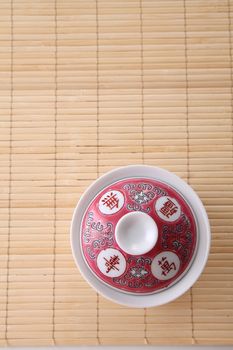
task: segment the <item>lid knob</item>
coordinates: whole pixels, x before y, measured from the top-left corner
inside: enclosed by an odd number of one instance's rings
[[[143,212],[137,211],[136,212],[132,212],[125,215],[119,220],[116,226],[115,233],[116,242],[122,250],[131,255],[141,255],[146,253],[150,251],[155,245],[157,241],[158,237],[158,228],[154,220],[147,214]]]

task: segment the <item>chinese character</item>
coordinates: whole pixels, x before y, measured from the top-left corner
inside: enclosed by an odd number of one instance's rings
[[[112,255],[108,261],[104,256],[104,260],[106,261],[105,265],[107,268],[106,274],[107,273],[111,271],[111,270],[115,270],[119,271],[119,269],[115,266],[120,264],[120,260],[118,255],[114,255],[112,258]]]
[[[173,261],[170,265],[166,257],[162,257],[161,261],[158,261],[158,263],[163,271],[162,272],[161,274],[165,276],[172,270],[176,270],[176,266],[174,262]]]
[[[105,205],[111,210],[116,207],[117,208],[118,208],[119,200],[117,196],[117,194],[113,194],[113,192],[112,192],[106,196],[102,201],[103,204]]]
[[[174,214],[178,211],[178,207],[175,204],[171,199],[167,198],[167,200],[163,205],[163,206],[160,210],[161,213],[168,218]]]

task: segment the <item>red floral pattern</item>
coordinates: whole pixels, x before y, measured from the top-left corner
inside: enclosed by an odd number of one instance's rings
[[[83,218],[81,236],[81,243],[83,255],[88,265],[94,274],[104,282],[113,287],[126,292],[141,294],[152,293],[168,287],[176,282],[186,271],[189,267],[194,256],[197,244],[197,230],[194,216],[190,207],[181,195],[173,188],[164,183],[156,180],[143,178],[121,180],[111,185],[100,192],[90,204]],[[114,235],[115,227],[119,219],[124,215],[133,211],[141,211],[146,213],[154,219],[158,227],[159,235],[158,240],[154,248],[148,253],[141,256],[132,256],[127,254],[120,249],[115,240]],[[111,248],[121,252],[120,256],[124,259],[124,272],[120,275],[110,277],[107,273],[103,274],[97,264],[97,259],[100,252],[106,251]],[[114,192],[114,196],[109,206],[118,211],[113,214],[105,214],[100,209],[100,200],[105,193]],[[118,258],[113,256],[107,267],[114,273],[114,271],[118,272],[118,267],[121,262]],[[156,211],[156,203],[159,198],[162,206],[162,213],[168,215],[168,219],[166,222],[166,216],[161,217],[161,212]],[[179,267],[178,269],[173,261],[168,261],[169,252],[171,252],[170,256],[176,256],[177,262],[179,259]],[[156,262],[156,256],[164,252],[163,261],[158,260],[158,266],[154,266]],[[157,278],[160,266],[167,279]],[[121,207],[117,198],[117,193],[124,196],[124,201]],[[175,220],[171,222],[171,215],[176,215]],[[157,272],[153,274],[151,269],[152,265]],[[179,216],[176,220],[178,209],[176,203],[179,205]],[[172,278],[168,279],[171,270],[172,274]],[[106,264],[107,258],[103,258]],[[175,199],[175,205],[172,199]],[[164,200],[160,198],[164,196]]]

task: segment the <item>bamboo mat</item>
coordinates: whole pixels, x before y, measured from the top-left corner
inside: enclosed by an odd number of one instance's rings
[[[0,345],[140,344],[233,344],[233,214],[232,140],[233,16],[233,0],[219,0],[0,0],[0,145],[0,179],[1,189],[0,212],[1,283],[0,330]],[[208,264],[202,276],[190,291],[176,301],[162,307],[146,309],[132,309],[116,305],[97,295],[81,277],[73,262],[69,241],[69,228],[72,212],[81,194],[100,174],[119,166],[139,163],[160,166],[174,172],[188,182],[199,194],[207,209],[212,227],[212,248]]]

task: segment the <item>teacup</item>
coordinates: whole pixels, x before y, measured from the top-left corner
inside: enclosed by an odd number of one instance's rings
[[[116,169],[102,176],[91,185],[82,196],[74,212],[71,227],[71,243],[73,255],[77,265],[85,279],[100,293],[115,302],[129,306],[140,307],[146,307],[160,305],[171,301],[178,297],[190,288],[200,275],[207,261],[210,244],[210,230],[208,218],[203,205],[197,195],[190,186],[174,174],[160,168],[142,165],[136,165]]]

